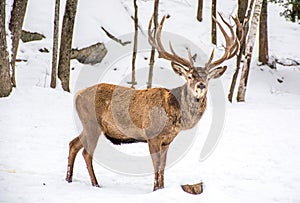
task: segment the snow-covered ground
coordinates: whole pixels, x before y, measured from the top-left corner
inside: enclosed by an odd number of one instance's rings
[[[24,29],[41,32],[47,37],[43,41],[20,43],[18,58],[28,60],[17,64],[17,86],[9,97],[0,99],[0,202],[134,202],[285,202],[300,202],[300,126],[300,67],[280,67],[276,70],[271,70],[267,67],[257,66],[257,55],[255,49],[247,94],[247,101],[243,103],[226,103],[226,117],[222,137],[213,153],[207,159],[200,161],[199,157],[206,133],[209,129],[209,110],[199,124],[198,137],[189,151],[179,162],[165,171],[165,189],[152,192],[153,176],[130,176],[117,174],[94,163],[95,172],[102,188],[92,188],[85,164],[80,152],[76,160],[73,184],[68,184],[65,179],[68,151],[68,144],[77,134],[73,118],[73,93],[63,92],[59,87],[54,90],[49,88],[51,53],[39,53],[38,48],[52,48],[52,27],[54,2],[47,0],[29,0]],[[106,1],[92,0],[90,1],[79,1],[73,46],[81,48],[99,41],[110,41],[101,30],[101,25],[117,36],[131,32],[133,25],[130,15],[133,11],[132,0],[114,0]],[[195,17],[197,0],[179,0],[165,1],[161,0],[159,14],[170,14],[171,18],[167,20],[164,30],[186,37],[207,51],[211,50],[210,39],[210,1],[204,3],[204,22],[198,23]],[[300,26],[286,21],[279,16],[280,7],[269,4],[269,37],[270,55],[300,60],[299,48],[300,44],[299,38]],[[146,30],[154,1],[138,1],[140,24]],[[191,195],[182,191],[180,184],[194,183],[204,181],[204,192],[200,195]],[[217,9],[227,16],[236,12],[236,0],[219,1]],[[122,151],[132,152],[139,150],[147,152],[147,145],[139,144],[118,147]],[[79,71],[84,65],[72,60],[72,67],[76,68],[71,73],[73,90]],[[227,94],[233,70],[229,69],[222,78],[225,94]],[[229,67],[234,67],[235,60],[227,61]],[[61,7],[61,19],[65,10]],[[96,67],[84,67],[93,71]],[[8,1],[7,12],[12,2]],[[130,64],[122,69],[129,69]],[[278,79],[284,81],[279,84]]]

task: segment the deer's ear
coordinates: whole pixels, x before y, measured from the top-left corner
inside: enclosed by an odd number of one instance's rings
[[[187,71],[186,68],[183,68],[185,67],[177,63],[173,62],[171,62],[171,65],[175,73],[176,73],[181,76],[185,76],[184,77],[187,75]]]
[[[223,75],[227,68],[227,66],[222,66],[217,68],[216,68],[210,71],[208,75],[208,80],[213,79],[219,78],[219,77]]]

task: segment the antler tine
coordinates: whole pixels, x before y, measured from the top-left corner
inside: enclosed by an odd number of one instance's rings
[[[193,58],[191,53],[190,48],[187,48],[187,51],[190,63],[192,66],[193,67],[194,67],[194,63]]]
[[[159,50],[159,47],[157,45],[155,40],[152,35],[153,35],[152,25],[153,17],[154,16],[151,16],[148,26],[148,41],[150,45],[154,47],[158,50]],[[155,34],[154,32],[155,36],[157,34],[157,30]]]
[[[242,42],[243,42],[245,35],[244,31],[243,26],[239,20],[237,16],[233,17],[231,15],[232,18],[235,22],[237,26],[239,32],[241,32],[241,36],[239,41]]]
[[[219,28],[224,36],[226,44],[227,45],[228,41],[229,43],[231,39],[232,41],[232,37],[229,37],[228,35],[222,26],[213,15],[212,17],[213,19],[217,24]],[[225,24],[226,25],[230,28],[228,29],[231,29],[231,26],[227,23],[219,12],[218,13],[221,19]],[[235,35],[233,34],[235,33],[231,32],[231,36]]]
[[[148,40],[151,45],[156,48],[159,54],[159,58],[163,58],[169,60],[169,61],[178,63],[188,68],[189,70],[192,66],[193,68],[193,64],[189,61],[179,56],[175,53],[171,43],[169,43],[170,49],[172,53],[172,54],[168,52],[164,49],[163,44],[160,37],[161,37],[161,32],[163,24],[165,20],[166,16],[163,16],[163,17],[156,31],[155,36],[155,40],[152,36],[152,32],[154,32],[151,30],[152,26],[153,16],[152,16],[149,23],[148,28]]]
[[[157,46],[159,53],[162,54],[159,52],[163,52],[161,53],[163,54],[167,53],[164,48],[163,46],[160,38],[161,34],[162,27],[165,20],[165,16],[164,15],[160,23],[156,32],[155,38],[155,42]],[[168,56],[170,55],[168,54],[167,54]],[[170,56],[171,58],[171,55]]]
[[[231,35],[232,37],[230,38],[235,38],[236,37],[234,33],[234,30],[233,30],[231,25],[226,21],[225,20],[221,13],[219,11],[218,13],[219,15],[224,24],[230,29]],[[231,18],[233,18],[233,21],[234,19],[231,15]]]
[[[236,43],[237,36],[236,36],[232,27],[228,22],[226,22],[220,12],[218,12],[219,15],[221,19],[224,23],[229,29],[231,34],[230,41],[228,43],[233,43],[231,46],[229,52],[230,53],[235,50],[235,46],[232,46],[233,45]],[[234,17],[231,16],[231,19],[232,17],[234,21]],[[225,42],[227,43],[227,41]]]
[[[234,50],[234,52],[228,57],[231,58],[238,53],[239,49],[240,49],[241,43],[242,41],[243,43],[245,35],[244,32],[243,27],[239,20],[237,16],[235,17],[231,16],[231,17],[234,21],[237,27],[237,31],[241,33],[240,35],[240,39],[237,39],[237,35],[235,39],[235,40],[237,44],[237,45]]]
[[[212,61],[214,57],[214,53],[215,49],[214,47],[211,53],[210,57],[208,61],[205,65],[207,67]]]
[[[241,42],[244,40],[244,31],[240,22],[238,18],[236,17],[231,16],[231,17],[235,22],[237,26],[237,30],[242,33],[241,34],[240,40],[239,38],[238,40],[236,36],[235,38],[235,40],[236,46],[234,47],[234,51],[230,54],[228,58],[231,58],[237,54],[240,49]]]
[[[150,45],[156,48],[155,42],[152,36],[152,29],[151,31],[152,26],[153,16],[151,16],[148,26],[148,41]]]
[[[235,17],[230,16],[232,17],[232,18],[235,22],[236,23],[238,32],[242,33],[240,35],[240,39],[237,40],[238,44],[238,51],[237,49],[236,54],[239,50],[241,43],[244,41],[245,35],[244,31],[243,26],[240,22],[237,16]]]
[[[239,50],[240,44],[244,37],[244,34],[242,26],[237,17],[232,17],[237,27],[239,32],[241,32],[241,36],[242,35],[240,39],[238,39],[234,31],[232,26],[226,21],[224,20],[223,16],[219,13],[218,13],[221,19],[225,25],[229,28],[231,36],[228,36],[228,35],[222,25],[217,20],[214,16],[213,19],[217,24],[223,35],[226,43],[225,52],[222,57],[212,62],[213,58],[213,51],[212,53],[210,57],[210,58],[206,64],[207,71],[208,70],[210,70],[215,67],[219,65],[226,60],[230,59],[231,58],[236,55],[236,54]]]
[[[183,65],[189,69],[192,67],[193,67],[193,61],[192,63],[189,61],[188,61],[185,59],[176,54],[176,52],[175,52],[171,43],[170,41],[169,43],[169,47],[171,51],[171,52],[176,60],[173,60]]]

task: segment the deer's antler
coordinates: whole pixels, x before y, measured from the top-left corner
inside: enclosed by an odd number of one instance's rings
[[[167,52],[164,48],[161,39],[161,32],[163,24],[165,20],[166,16],[163,16],[162,20],[161,21],[155,34],[155,40],[152,35],[153,31],[152,29],[151,31],[152,26],[153,16],[152,16],[149,22],[148,31],[148,40],[151,45],[156,48],[159,54],[159,58],[163,58],[169,60],[169,61],[178,63],[189,69],[193,68],[195,66],[194,65],[191,54],[189,48],[188,51],[189,60],[183,58],[176,54],[171,44],[171,42],[169,42],[169,48],[170,46],[171,53]]]
[[[214,57],[214,49],[211,53],[211,55],[208,61],[205,66],[205,67],[208,71],[219,65],[224,62],[224,61],[229,59],[236,55],[240,48],[241,43],[244,39],[244,31],[242,26],[237,17],[231,17],[234,21],[241,35],[240,39],[238,39],[232,27],[229,23],[225,21],[221,14],[218,12],[219,15],[224,24],[229,28],[231,37],[228,35],[222,26],[216,19],[213,15],[213,20],[216,22],[222,33],[225,39],[226,44],[225,48],[225,52],[222,57],[214,61],[212,61]]]
[[[225,48],[225,52],[222,57],[214,61],[213,62],[214,54],[214,49],[211,53],[210,57],[208,61],[205,65],[206,70],[208,71],[210,70],[236,55],[240,48],[240,44],[244,38],[244,33],[243,28],[237,17],[232,17],[241,35],[240,39],[238,39],[231,25],[227,22],[224,19],[220,13],[218,13],[221,19],[225,25],[229,28],[230,32],[230,37],[225,30],[215,17],[212,18],[217,24],[221,31],[225,39],[226,44]],[[189,48],[188,51],[188,60],[177,55],[172,46],[170,42],[169,45],[171,53],[167,52],[164,48],[161,39],[161,31],[166,17],[164,16],[161,21],[155,34],[155,38],[153,38],[153,32],[152,27],[153,15],[149,21],[148,32],[148,40],[151,45],[156,48],[159,54],[159,58],[163,58],[169,60],[169,61],[178,63],[189,69],[194,68],[193,60]]]

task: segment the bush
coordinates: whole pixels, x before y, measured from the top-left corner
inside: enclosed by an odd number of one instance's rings
[[[293,22],[297,22],[300,23],[300,0],[270,0],[270,2],[277,3],[278,3],[286,9],[284,11],[280,13],[280,15],[285,17],[288,21],[289,20]]]

